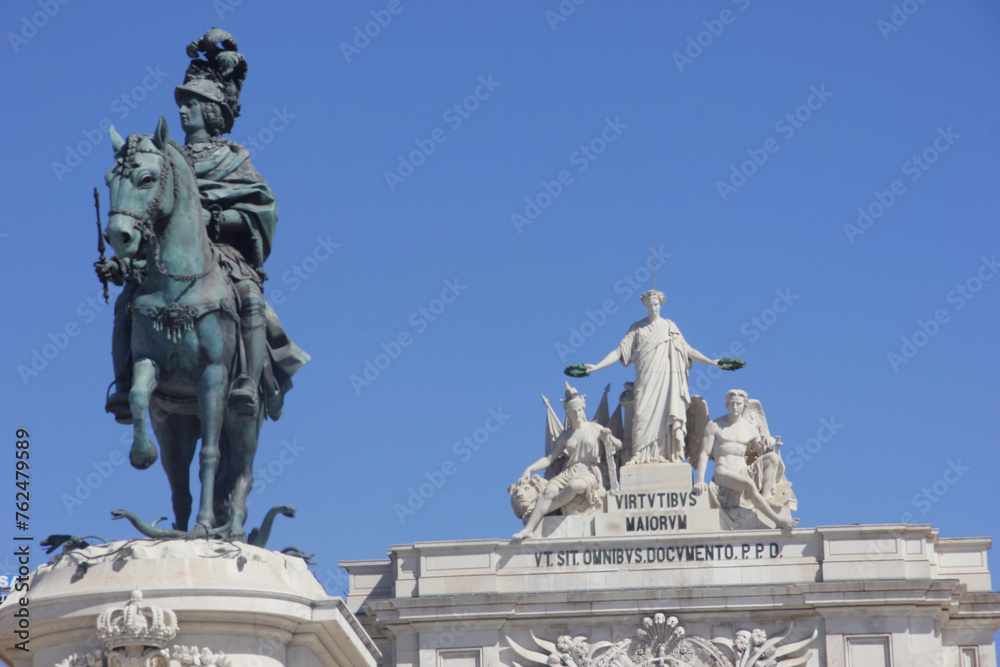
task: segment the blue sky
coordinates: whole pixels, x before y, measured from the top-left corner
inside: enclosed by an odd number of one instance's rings
[[[726,390],[739,386],[763,403],[773,432],[780,435],[803,526],[860,523],[931,523],[945,536],[1000,536],[995,497],[1000,391],[997,374],[1000,135],[1000,6],[986,1],[825,3],[739,1],[602,3],[538,3],[389,1],[273,5],[252,1],[146,3],[4,2],[1,83],[8,96],[2,182],[6,184],[0,267],[7,303],[1,360],[3,432],[11,443],[18,427],[32,434],[32,532],[132,537],[131,527],[110,520],[109,511],[123,506],[151,519],[170,513],[166,478],[159,467],[139,472],[122,463],[132,436],[103,412],[112,320],[90,265],[97,258],[92,187],[101,186],[103,218],[109,205],[102,175],[112,165],[108,121],[123,134],[152,132],[161,113],[181,140],[173,91],[186,69],[185,45],[213,25],[232,31],[250,66],[232,139],[253,147],[255,165],[279,197],[280,218],[265,291],[293,338],[314,358],[297,376],[282,420],[263,427],[251,524],[273,504],[293,503],[300,516],[276,524],[270,547],[294,545],[316,555],[320,579],[339,592],[338,559],[381,558],[392,543],[510,536],[518,528],[505,489],[544,450],[542,394],[560,399],[567,363],[597,363],[645,313],[637,295],[655,281],[668,296],[663,311],[702,353],[724,357],[735,344],[748,368],[716,378],[697,366],[690,382],[718,416]],[[594,409],[606,383],[616,398],[632,370],[616,367],[576,383]],[[444,466],[453,471],[412,513],[399,508]],[[489,416],[503,415],[501,427],[483,439]]]

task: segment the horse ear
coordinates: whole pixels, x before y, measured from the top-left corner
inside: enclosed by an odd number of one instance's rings
[[[169,131],[166,119],[161,115],[157,125],[156,130],[152,138],[155,147],[159,150],[164,150],[169,141]]]
[[[109,130],[109,134],[111,139],[111,143],[115,154],[125,145],[125,141],[117,131],[112,124]]]

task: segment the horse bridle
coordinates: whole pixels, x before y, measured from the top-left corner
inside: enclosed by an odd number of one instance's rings
[[[157,233],[164,231],[155,227],[161,218],[154,218],[161,204],[166,191],[168,172],[173,178],[173,194],[175,202],[179,199],[179,180],[176,174],[173,160],[169,152],[142,148],[139,147],[140,135],[130,135],[121,155],[116,156],[116,163],[121,169],[121,176],[129,179],[134,168],[131,163],[136,153],[144,153],[156,155],[163,159],[164,165],[160,172],[156,192],[150,201],[145,212],[141,214],[122,209],[110,209],[108,216],[119,214],[128,216],[136,220],[136,226],[145,242],[151,243],[154,250],[153,266],[156,272],[170,279],[182,282],[193,282],[208,275],[215,267],[217,259],[214,252],[206,270],[200,274],[172,274],[167,270],[160,257],[160,245]]]

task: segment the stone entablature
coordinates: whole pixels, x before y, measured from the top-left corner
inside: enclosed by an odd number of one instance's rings
[[[830,526],[788,531],[760,530],[678,535],[643,535],[608,537],[557,537],[536,541],[479,540],[419,543],[392,547],[390,560],[343,562],[352,575],[348,604],[353,611],[370,599],[454,594],[626,589],[647,587],[708,586],[846,581],[955,579],[970,591],[991,591],[991,581],[987,561],[988,538],[940,538],[937,530],[925,525],[882,524],[861,526]]]
[[[536,646],[531,635],[551,643],[563,635],[617,643],[631,635],[642,618],[659,613],[678,617],[686,631],[708,639],[758,629],[773,637],[795,628],[787,641],[800,641],[816,631],[818,639],[808,648],[806,665],[879,667],[880,650],[892,658],[886,665],[918,667],[924,665],[995,666],[993,634],[1000,626],[1000,593],[992,592],[986,556],[989,538],[942,538],[927,525],[884,524],[863,526],[830,526],[807,529],[727,531],[697,534],[554,537],[529,541],[484,540],[420,543],[392,547],[388,559],[344,562],[351,580],[348,602],[386,656],[381,664],[417,667],[478,667],[521,664],[507,638],[522,646]],[[917,662],[922,655],[938,656],[939,662]],[[958,662],[975,652],[976,662]]]

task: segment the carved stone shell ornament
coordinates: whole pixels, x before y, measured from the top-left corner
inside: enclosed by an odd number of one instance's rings
[[[545,653],[523,647],[508,636],[507,641],[515,655],[527,665],[578,667],[799,667],[810,659],[808,648],[818,635],[816,630],[808,637],[799,641],[785,643],[794,628],[792,624],[781,634],[771,638],[760,628],[737,631],[733,639],[717,638],[710,640],[696,636],[688,636],[676,617],[658,613],[651,617],[643,618],[634,638],[625,639],[615,643],[604,641],[592,643],[585,637],[559,636],[555,643],[531,635],[534,644]],[[521,663],[514,661],[514,667],[522,667]]]

